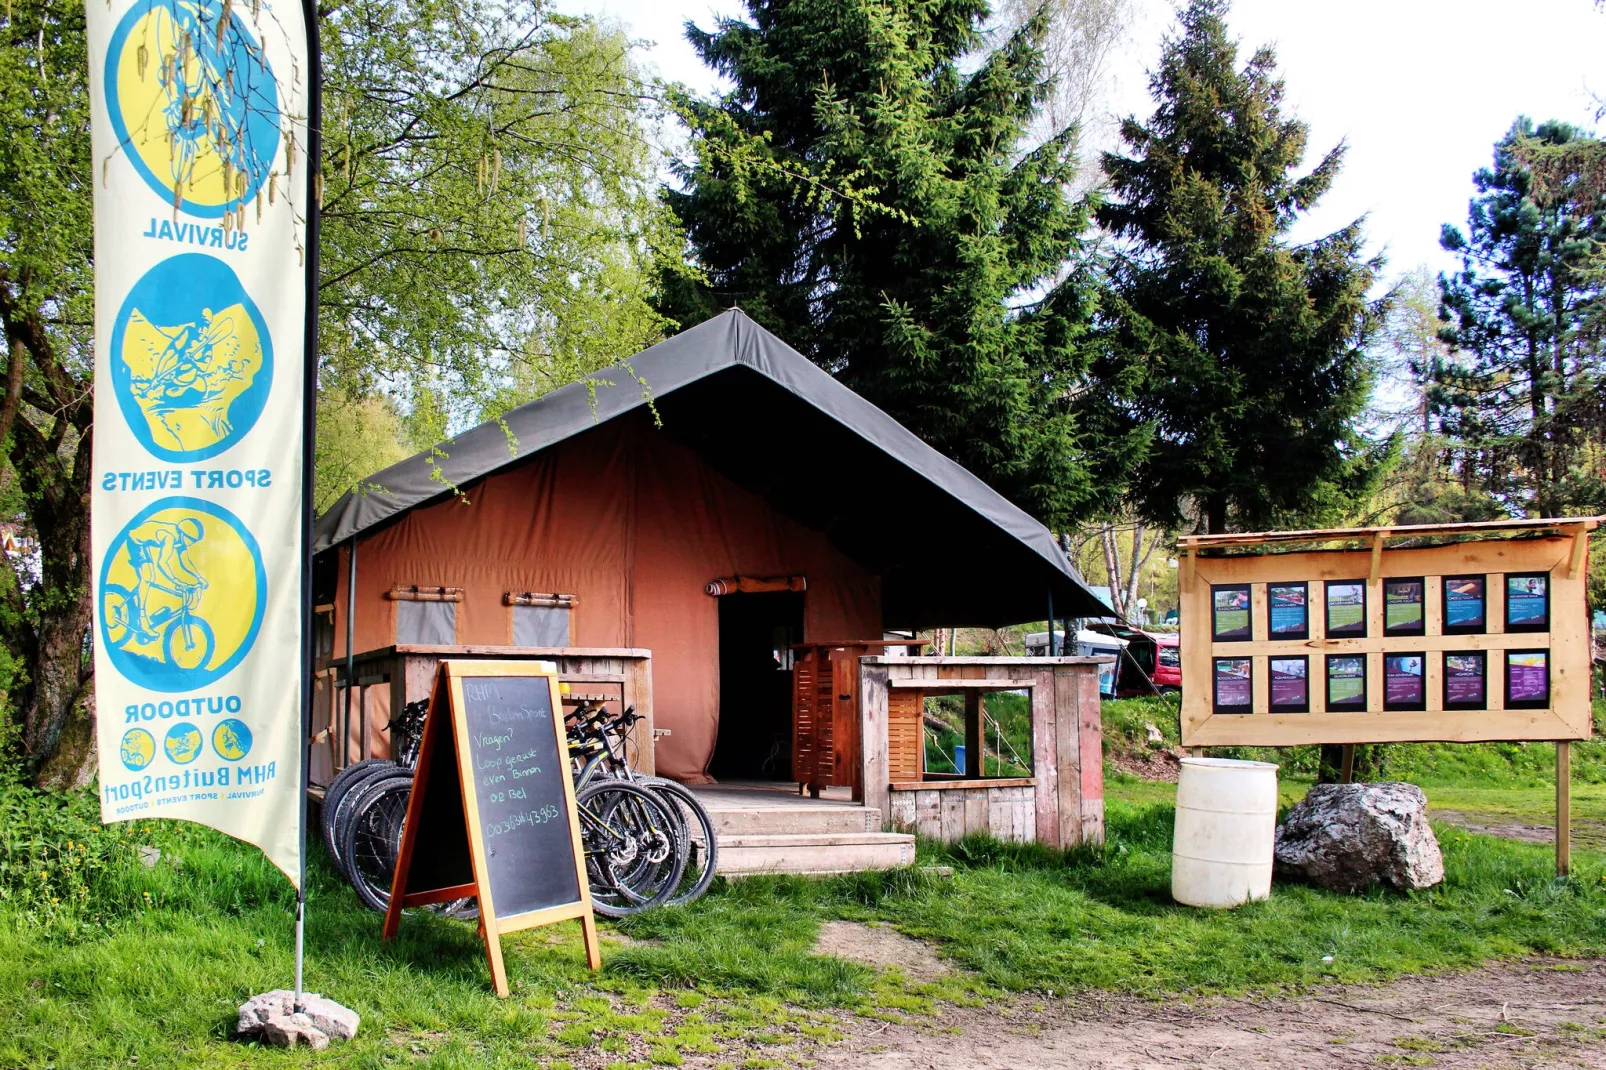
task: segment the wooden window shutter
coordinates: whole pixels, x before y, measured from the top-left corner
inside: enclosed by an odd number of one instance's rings
[[[889,690],[888,702],[889,758],[889,778],[893,783],[917,782],[923,779],[923,735],[924,693],[917,690],[896,688]]]

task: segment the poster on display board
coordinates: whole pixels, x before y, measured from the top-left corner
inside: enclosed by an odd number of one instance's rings
[[[1326,655],[1327,696],[1326,706],[1328,710],[1365,710],[1367,702],[1366,671],[1366,657],[1362,655]]]
[[[1301,582],[1281,584],[1275,583],[1267,585],[1268,638],[1275,640],[1303,640],[1309,638],[1308,583]]]
[[[1269,659],[1270,686],[1269,691],[1269,710],[1276,713],[1309,712],[1308,656],[1274,657]]]
[[[1549,618],[1548,576],[1542,573],[1529,574],[1513,574],[1505,576],[1505,632],[1541,632],[1549,629]]]
[[[303,487],[309,218],[308,137],[310,47],[300,4],[232,4],[224,0],[99,0],[86,6],[94,157],[95,253],[95,409],[92,493],[95,665],[102,820],[176,817],[205,824],[256,845],[297,884],[302,750]]]
[[[1386,579],[1383,586],[1384,614],[1384,635],[1389,636],[1411,636],[1424,634],[1425,620],[1424,578]]]
[[[1446,710],[1475,710],[1487,708],[1487,655],[1481,651],[1448,651],[1444,653],[1443,704]]]
[[[1251,601],[1250,588],[1246,585],[1212,587],[1212,633],[1215,642],[1248,641],[1252,638],[1252,629],[1250,609]]]
[[[1448,576],[1443,578],[1443,612],[1442,633],[1447,634],[1483,634],[1487,627],[1486,604],[1486,576]]]
[[[1328,581],[1325,586],[1325,634],[1327,638],[1365,637],[1367,629],[1366,602],[1366,582],[1362,580]]]
[[[1420,653],[1384,654],[1384,709],[1392,711],[1418,711],[1426,709],[1426,684],[1425,657]]]
[[[1214,705],[1217,713],[1250,713],[1253,707],[1252,658],[1216,658],[1214,673]]]

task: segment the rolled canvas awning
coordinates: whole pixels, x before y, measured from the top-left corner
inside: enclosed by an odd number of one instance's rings
[[[431,453],[422,453],[367,478],[362,491],[346,494],[317,521],[315,547],[320,552],[384,526],[419,506],[437,501],[629,413],[652,407],[664,436],[694,450],[710,467],[798,523],[822,533],[847,557],[882,577],[885,627],[998,626],[1046,618],[1050,601],[1058,617],[1097,616],[1107,612],[1069,563],[1044,526],[737,310],[730,310],[639,354],[623,365],[597,373],[463,433]]]

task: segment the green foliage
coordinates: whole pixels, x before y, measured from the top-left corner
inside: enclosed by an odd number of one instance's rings
[[[687,34],[705,61],[734,84],[718,101],[689,108],[699,130],[693,159],[677,168],[682,189],[665,192],[705,279],[666,278],[660,306],[666,315],[689,324],[736,304],[838,378],[1047,523],[1058,526],[1116,491],[1129,444],[1105,438],[1099,409],[1080,414],[1074,401],[1087,370],[1086,341],[1095,294],[1083,243],[1087,212],[1066,193],[1076,174],[1072,130],[1023,149],[1023,139],[1046,98],[1042,45],[1048,17],[1040,13],[995,50],[978,49],[987,8],[981,0],[938,5],[864,0],[751,1],[745,19],[722,18],[711,33],[690,27]],[[800,173],[850,181],[873,203],[826,197]],[[769,166],[732,162],[743,145]]]
[[[1140,513],[1174,530],[1194,508],[1213,533],[1231,524],[1267,528],[1296,517],[1318,519],[1343,510],[1369,488],[1387,451],[1363,443],[1357,425],[1373,380],[1365,345],[1379,325],[1383,305],[1366,299],[1380,263],[1365,259],[1360,221],[1317,240],[1294,245],[1287,232],[1327,192],[1341,169],[1343,146],[1332,149],[1307,173],[1297,174],[1307,148],[1307,127],[1284,114],[1273,52],[1262,47],[1241,67],[1224,19],[1226,0],[1194,0],[1181,15],[1181,34],[1168,40],[1150,88],[1158,107],[1146,123],[1129,118],[1121,128],[1130,155],[1105,154],[1111,199],[1096,212],[1099,222],[1120,239],[1111,270],[1106,378],[1129,399],[1125,412],[1135,425],[1153,427],[1156,436],[1132,483]]]
[[[1598,176],[1599,166],[1545,170],[1548,181],[1537,182],[1531,163],[1557,153],[1601,156],[1599,142],[1567,123],[1551,122],[1537,126],[1521,117],[1495,147],[1493,166],[1476,171],[1466,231],[1446,224],[1441,244],[1463,258],[1461,271],[1441,278],[1445,339],[1457,354],[1435,362],[1431,399],[1439,412],[1442,431],[1455,443],[1460,480],[1494,496],[1514,512],[1553,517],[1581,510],[1596,511],[1606,502],[1606,488],[1598,474],[1602,434],[1598,318],[1603,279],[1598,270],[1599,247],[1606,234],[1605,200]]]
[[[405,427],[393,401],[383,395],[355,396],[338,387],[323,390],[318,403],[315,448],[314,510],[320,514],[348,491],[383,493],[381,488],[364,486],[363,481],[370,475],[406,457],[409,453],[403,443]]]
[[[542,3],[359,0],[329,8],[323,25],[326,69],[321,314],[326,421],[352,419],[357,425],[334,449],[320,452],[320,498],[349,489],[376,468],[353,467],[357,459],[385,460],[393,451],[382,441],[389,432],[410,449],[426,449],[465,423],[490,417],[628,356],[659,339],[669,324],[650,306],[654,262],[678,263],[678,240],[655,191],[657,157],[644,128],[658,113],[652,89],[635,69],[623,31],[555,15]],[[377,386],[392,400],[353,409],[353,399],[372,397]],[[402,429],[381,408],[405,414]]]

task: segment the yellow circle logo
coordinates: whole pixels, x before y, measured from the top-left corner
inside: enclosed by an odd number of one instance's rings
[[[135,6],[118,25],[108,49],[105,73],[106,103],[118,141],[141,176],[172,207],[200,217],[219,218],[257,196],[272,171],[280,142],[279,92],[273,72],[256,37],[227,0],[148,0]]]
[[[132,683],[158,692],[180,692],[208,685],[234,668],[253,645],[264,614],[267,593],[265,571],[256,540],[235,515],[214,503],[198,498],[174,497],[159,500],[135,516],[113,542],[103,562],[99,590],[100,635],[115,668]]]

